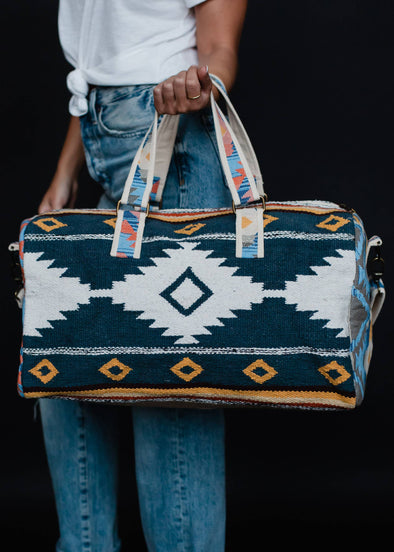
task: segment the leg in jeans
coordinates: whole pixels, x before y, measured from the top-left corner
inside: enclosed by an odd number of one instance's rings
[[[117,408],[63,399],[40,399],[40,410],[46,450],[57,508],[60,536],[57,545],[57,552],[117,552],[120,548],[117,530],[117,503],[118,425]]]
[[[143,408],[135,407],[133,411],[135,450],[135,459],[141,518],[149,552],[223,552],[225,539],[225,476],[224,423],[222,410],[205,410],[173,408]]]

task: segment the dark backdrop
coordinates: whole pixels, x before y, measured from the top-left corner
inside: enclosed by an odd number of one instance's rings
[[[392,452],[394,406],[391,401],[394,387],[391,281],[392,215],[390,204],[393,179],[393,3],[389,0],[374,2],[363,0],[251,0],[241,45],[239,78],[231,96],[257,150],[270,199],[323,199],[346,203],[361,215],[369,235],[379,234],[385,243],[387,301],[375,328],[375,347],[364,404],[352,413],[319,413],[264,410],[227,411],[228,551],[238,551],[272,545],[280,549],[297,544],[309,550],[373,543],[378,550],[393,528],[394,500],[394,460]],[[34,420],[34,401],[20,399],[15,392],[20,339],[20,314],[12,297],[13,286],[8,269],[7,244],[17,239],[20,220],[33,214],[53,173],[66,130],[68,94],[64,79],[69,68],[64,59],[57,38],[57,2],[46,0],[2,0],[1,123],[3,141],[1,165],[3,197],[1,251],[4,256],[2,273],[3,355],[1,508],[2,539],[11,538],[12,550],[23,550],[36,542],[41,552],[53,550],[57,533],[56,518],[39,422]],[[120,509],[121,533],[130,550],[145,550],[140,527],[133,468],[133,451],[129,420],[125,418],[122,443]],[[98,188],[83,172],[79,206],[88,206],[97,198]]]

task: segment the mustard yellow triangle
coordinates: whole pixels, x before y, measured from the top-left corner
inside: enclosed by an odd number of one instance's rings
[[[104,221],[103,222],[114,228],[115,228],[116,224],[116,220],[117,220],[115,216],[114,218],[108,219]]]
[[[247,227],[251,224],[252,224],[252,221],[246,217],[243,217],[242,220],[242,228],[246,228]]]

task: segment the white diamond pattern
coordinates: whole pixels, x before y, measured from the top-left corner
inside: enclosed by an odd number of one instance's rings
[[[228,318],[237,318],[236,310],[251,310],[253,303],[261,303],[263,299],[263,283],[253,283],[250,276],[236,276],[238,267],[221,266],[226,259],[211,257],[212,251],[195,249],[198,243],[179,243],[180,248],[164,250],[168,256],[151,259],[156,265],[139,268],[143,274],[137,275],[126,275],[124,282],[114,282],[111,294],[113,302],[123,304],[126,311],[142,311],[138,318],[142,320],[153,320],[149,327],[165,329],[162,336],[177,337],[176,344],[189,344],[198,343],[196,336],[203,335],[210,335],[209,327],[224,325],[222,320]],[[212,294],[194,310],[186,315],[180,312],[161,295],[169,287],[186,271],[191,271]],[[198,286],[193,282],[187,283],[186,278],[177,290],[176,297],[180,304],[192,306],[198,300],[197,296]],[[186,292],[191,292],[190,296],[186,297]]]
[[[89,284],[82,284],[79,278],[63,276],[67,269],[53,266],[54,260],[42,259],[43,253],[25,253],[24,264],[29,276],[25,291],[25,306],[24,335],[41,338],[40,330],[53,328],[51,321],[67,320],[67,312],[78,310],[80,305],[89,304],[91,297],[109,297],[113,303],[123,305],[124,310],[138,312],[137,319],[150,321],[150,327],[164,330],[162,335],[174,338],[169,344],[197,344],[198,336],[211,334],[209,327],[223,326],[226,319],[237,318],[237,311],[252,309],[253,304],[261,304],[265,298],[280,298],[300,311],[311,311],[311,319],[327,320],[325,327],[339,330],[338,337],[348,337],[348,313],[350,293],[354,277],[355,260],[354,251],[336,250],[338,257],[325,257],[323,266],[311,266],[312,274],[297,276],[295,280],[286,282],[284,289],[265,289],[263,282],[253,282],[252,276],[237,276],[238,266],[223,266],[226,259],[211,256],[213,252],[198,249],[199,242],[178,242],[175,248],[163,250],[167,256],[152,258],[153,265],[139,268],[140,274],[125,274],[123,281],[113,281],[111,289],[91,289]]]
[[[185,309],[189,309],[194,304],[202,297],[203,293],[189,278],[185,278],[185,280],[171,293],[171,297],[177,302]]]

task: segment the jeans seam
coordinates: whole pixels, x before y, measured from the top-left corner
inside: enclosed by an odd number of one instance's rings
[[[88,116],[91,120],[89,132],[87,133],[83,131],[83,125],[81,125],[81,132],[87,165],[91,170],[89,171],[91,175],[97,182],[101,183],[104,190],[109,189],[110,182],[105,169],[106,166],[104,157],[101,146],[101,140],[100,131],[98,127],[97,98],[95,89],[93,89],[89,98],[89,112]]]
[[[94,144],[94,153],[96,161],[94,169],[100,181],[101,180],[104,190],[108,190],[110,187],[110,180],[106,171],[106,161],[102,151],[101,145],[101,141],[100,137],[95,134],[100,132],[97,127],[93,130],[93,135],[91,139]]]
[[[89,504],[89,475],[87,457],[87,442],[85,429],[86,423],[82,406],[78,404],[79,413],[78,418],[79,423],[78,427],[79,435],[78,433],[79,443],[78,449],[79,479],[79,489],[80,491],[79,504],[81,523],[81,540],[83,552],[91,552],[91,514]]]
[[[177,541],[177,552],[190,552],[190,549],[187,543],[186,530],[189,524],[189,510],[187,506],[186,487],[185,483],[186,475],[185,466],[186,468],[185,452],[182,448],[183,431],[182,415],[178,408],[174,410],[176,429],[174,432],[175,437],[176,453],[176,466],[177,474],[175,482],[179,499],[178,509],[179,513],[179,520],[174,520],[179,522],[179,537]]]

